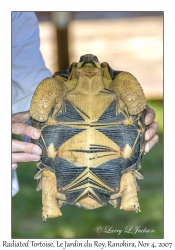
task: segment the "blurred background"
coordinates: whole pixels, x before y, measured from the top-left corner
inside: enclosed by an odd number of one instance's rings
[[[163,216],[163,124],[163,12],[131,11],[133,12],[80,12],[36,12],[37,17],[39,22],[41,45],[40,49],[47,67],[53,72],[67,69],[72,62],[78,62],[81,55],[88,54],[95,54],[98,58],[100,62],[108,62],[111,67],[115,70],[127,71],[133,74],[141,84],[146,96],[148,105],[156,111],[156,121],[159,125],[159,141],[150,152],[143,157],[142,165],[142,169],[145,179],[141,181],[141,190],[138,195],[142,213],[126,212],[121,210],[117,207],[116,209],[110,206],[103,207],[96,210],[85,210],[70,206],[64,206],[62,209],[62,217],[47,220],[46,222],[42,222],[41,216],[42,212],[41,191],[36,191],[36,183],[33,178],[35,171],[36,163],[20,163],[17,170],[20,188],[20,190],[16,196],[12,198],[12,238],[83,238],[163,238],[164,233]],[[122,230],[121,234],[114,233],[96,232],[97,226],[106,227],[111,227],[111,230]],[[146,229],[146,231],[133,234],[124,232],[127,225],[134,228],[138,227],[142,230]]]

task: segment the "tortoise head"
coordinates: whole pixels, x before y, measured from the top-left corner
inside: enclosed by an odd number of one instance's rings
[[[76,73],[78,78],[81,76],[85,75],[89,77],[90,78],[97,74],[103,75],[102,74],[101,66],[100,64],[97,57],[91,54],[86,54],[82,56],[81,55],[79,62],[78,61]]]
[[[81,68],[82,67],[86,64],[88,64],[86,63],[92,64],[96,67],[100,69],[101,67],[100,63],[99,63],[98,59],[95,55],[91,54],[86,54],[82,56],[81,56],[77,66],[77,68]]]

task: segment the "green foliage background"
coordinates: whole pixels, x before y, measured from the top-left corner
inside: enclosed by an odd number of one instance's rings
[[[163,222],[163,105],[162,101],[148,101],[148,105],[154,109],[156,113],[156,121],[159,125],[159,141],[150,152],[143,157],[142,165],[142,169],[145,179],[141,181],[141,191],[138,193],[139,201],[141,208],[141,213],[127,212],[111,206],[107,206],[94,210],[85,210],[71,206],[65,206],[61,208],[63,216],[53,219],[49,219],[44,223],[41,218],[42,210],[41,191],[37,192],[36,189],[36,182],[33,177],[34,176],[36,163],[20,163],[17,170],[20,188],[20,190],[17,195],[12,198],[12,238],[17,239],[32,238],[36,239],[53,238],[119,238],[123,239],[132,238],[140,239],[149,238],[163,238],[164,227]],[[124,229],[128,226],[132,228],[131,232],[135,232],[135,228],[138,227],[142,230],[146,229],[147,232],[126,233]],[[101,233],[97,233],[95,229],[100,225],[103,229]],[[116,232],[112,232],[112,230],[123,230],[119,236]],[[111,233],[106,233],[105,230],[106,227],[111,228]]]

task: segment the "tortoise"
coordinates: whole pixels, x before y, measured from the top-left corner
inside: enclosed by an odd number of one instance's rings
[[[32,141],[41,147],[42,153],[40,160],[37,164],[36,172],[34,177],[37,181],[37,190],[42,190],[42,218],[44,221],[48,218],[54,218],[62,215],[60,208],[66,204],[75,206],[86,209],[95,209],[109,204],[116,208],[120,203],[120,209],[131,211],[140,212],[140,208],[137,193],[140,189],[140,180],[144,178],[141,169],[141,163],[144,152],[144,137],[145,127],[144,120],[146,105],[146,99],[144,93],[140,84],[130,72],[113,70],[107,62],[100,63],[95,55],[89,54],[82,55],[78,63],[73,62],[67,70],[58,71],[51,77],[44,79],[37,87],[32,98],[30,109],[30,113],[33,126],[39,130],[41,137],[37,140]]]

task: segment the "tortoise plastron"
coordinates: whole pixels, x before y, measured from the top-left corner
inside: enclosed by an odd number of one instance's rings
[[[109,204],[116,208],[120,203],[120,209],[138,212],[140,208],[137,196],[137,192],[139,191],[140,181],[143,177],[141,170],[141,161],[144,150],[144,135],[145,129],[144,118],[146,106],[146,100],[142,89],[136,78],[128,72],[115,71],[105,62],[100,64],[96,56],[88,54],[81,57],[79,62],[71,64],[67,70],[56,72],[52,77],[44,79],[38,86],[32,98],[30,112],[32,118],[33,126],[39,130],[41,135],[38,140],[33,140],[34,143],[41,147],[42,151],[41,159],[37,164],[35,179],[37,179],[37,190],[42,190],[43,215],[43,220],[60,216],[62,215],[60,208],[66,204],[75,206],[86,209],[95,209]]]

